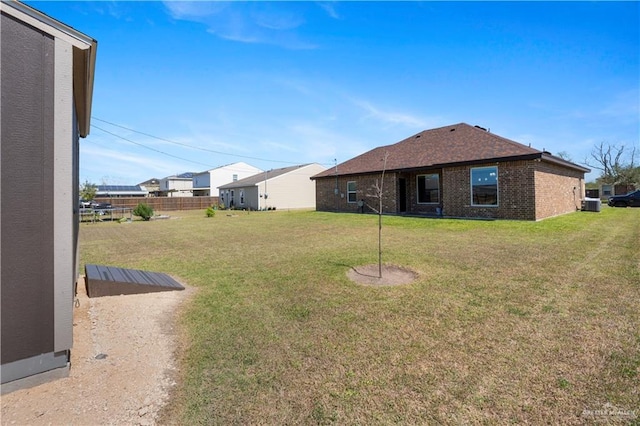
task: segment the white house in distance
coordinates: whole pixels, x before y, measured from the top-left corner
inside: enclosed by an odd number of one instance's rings
[[[218,187],[225,184],[249,177],[263,171],[244,162],[237,162],[213,169],[193,174],[193,196],[219,196],[219,192]]]
[[[262,172],[241,180],[223,185],[219,187],[221,203],[228,207],[239,209],[264,210],[269,209],[315,209],[315,183],[309,178],[325,170],[322,165],[315,163],[299,165]]]
[[[170,197],[189,197],[193,196],[193,177],[194,173],[188,172],[178,175],[173,175],[160,179],[159,191],[159,195]]]

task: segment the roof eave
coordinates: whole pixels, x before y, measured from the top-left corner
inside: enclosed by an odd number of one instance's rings
[[[57,38],[64,40],[73,46],[73,89],[78,122],[78,129],[81,137],[86,137],[90,130],[91,110],[93,94],[97,41],[89,36],[27,5],[15,0],[0,0],[0,6],[3,11]]]
[[[585,173],[591,172],[591,169],[587,168],[571,162],[562,159],[548,154],[542,154],[541,159],[544,161],[569,168]]]
[[[455,167],[493,163],[497,163],[509,161],[525,161],[537,159],[541,157],[542,153],[533,153],[514,156],[472,160],[447,163],[438,163],[414,167],[389,169],[385,170],[385,173],[412,172],[434,169],[439,169],[447,167]],[[337,176],[350,176],[375,174],[382,173],[382,169],[378,170],[366,171],[347,173],[340,173],[324,176],[313,176],[311,179],[335,178]]]
[[[88,136],[90,132],[93,93],[94,85],[95,67],[97,48],[97,41],[92,40],[89,48],[82,50],[74,47],[74,53],[73,57],[74,67],[74,96],[76,100],[76,108],[78,116],[79,128],[80,136],[84,138]]]

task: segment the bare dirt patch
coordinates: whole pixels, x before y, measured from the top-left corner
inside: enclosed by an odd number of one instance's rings
[[[409,284],[418,278],[418,274],[408,269],[393,265],[382,265],[382,274],[380,274],[380,269],[378,264],[371,264],[350,268],[347,272],[347,276],[353,281],[359,284],[374,286],[393,286]]]
[[[178,339],[175,319],[181,303],[193,294],[194,289],[185,286],[186,290],[88,299],[82,277],[78,286],[78,298],[81,305],[74,310],[74,345],[71,352],[71,367],[69,377],[50,382],[31,388],[16,391],[2,396],[2,411],[1,424],[6,425],[56,425],[60,424],[95,425],[118,424],[141,425],[156,425],[159,410],[164,406],[175,383],[175,346]]]

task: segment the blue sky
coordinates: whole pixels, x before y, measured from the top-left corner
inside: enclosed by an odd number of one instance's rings
[[[576,163],[583,163],[597,142],[640,146],[640,2],[181,2],[97,2],[26,2],[32,6],[98,40],[91,136],[81,141],[80,178],[98,184],[136,184],[145,180],[190,171],[197,172],[242,160],[263,170],[316,161],[330,167],[378,146],[394,143],[423,130],[463,122],[488,128],[494,133],[551,153],[567,152]]]

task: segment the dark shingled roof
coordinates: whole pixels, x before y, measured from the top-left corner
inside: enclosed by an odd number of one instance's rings
[[[463,123],[457,124],[424,131],[391,145],[379,147],[338,165],[338,175],[347,175],[373,173],[382,171],[384,154],[388,153],[386,167],[387,171],[402,170],[413,170],[459,164],[470,164],[488,161],[527,159],[540,158],[558,163],[568,167],[587,172],[590,170],[546,153],[489,132],[481,128]],[[336,176],[336,171],[333,167],[312,177],[312,179]]]

